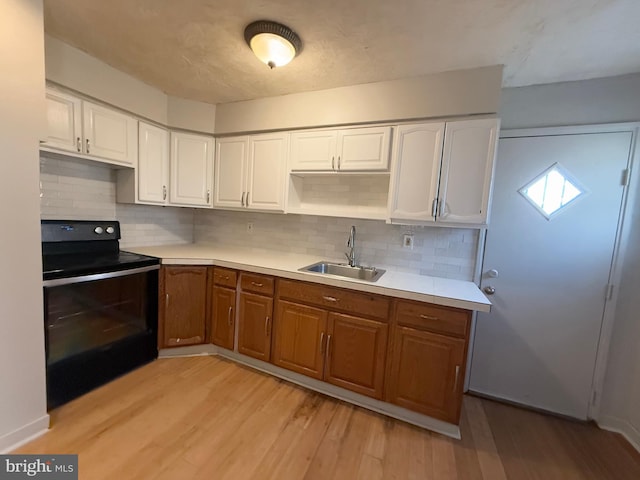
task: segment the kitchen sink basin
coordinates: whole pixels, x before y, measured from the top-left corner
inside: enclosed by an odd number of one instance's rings
[[[358,266],[352,267],[346,264],[342,264],[322,261],[299,269],[298,271],[315,273],[340,277],[343,277],[373,282],[377,281],[386,271],[382,269],[377,269],[374,267],[368,267]]]

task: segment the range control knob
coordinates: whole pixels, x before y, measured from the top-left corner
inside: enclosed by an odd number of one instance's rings
[[[112,234],[116,231],[115,230],[113,226],[108,226],[106,229],[106,233],[108,234]]]
[[[105,230],[101,227],[99,226],[94,229],[94,232],[99,235],[103,233],[104,231]]]

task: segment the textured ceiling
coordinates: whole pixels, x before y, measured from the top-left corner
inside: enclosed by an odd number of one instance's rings
[[[253,0],[45,0],[45,32],[173,96],[214,103],[220,103],[415,76],[457,69],[504,64],[504,86],[515,86],[599,77],[640,71],[640,0]],[[244,27],[256,19],[271,19],[288,25],[300,35],[304,45],[303,52],[287,66],[271,71],[254,57],[242,38]]]

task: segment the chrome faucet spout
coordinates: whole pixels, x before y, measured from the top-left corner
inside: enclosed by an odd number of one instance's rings
[[[355,244],[356,230],[355,226],[351,226],[350,233],[347,242],[347,247],[349,247],[349,252],[344,254],[349,262],[349,266],[354,267],[356,266],[355,251]]]

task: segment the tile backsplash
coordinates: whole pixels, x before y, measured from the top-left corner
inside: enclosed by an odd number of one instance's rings
[[[53,158],[42,156],[40,160],[41,204],[41,219],[97,220],[120,220],[122,236],[120,244],[123,248],[130,246],[172,244],[193,242],[194,210],[185,208],[138,205],[116,203],[115,170],[105,165],[84,160]]]
[[[351,225],[356,225],[356,249],[358,260],[362,265],[372,265],[387,269],[464,280],[473,280],[479,234],[477,229],[460,229],[433,227],[412,227],[389,225],[381,221],[301,215],[285,215],[251,212],[236,212],[216,210],[198,210],[195,214],[195,237],[197,242],[213,242],[221,245],[240,246],[263,251],[279,251],[315,255],[322,259],[346,261],[344,254],[347,250],[346,243]],[[402,248],[402,237],[406,232],[414,235],[414,249]],[[252,233],[247,233],[247,223],[253,223]]]
[[[110,167],[89,161],[66,158],[41,156],[41,219],[75,219],[120,220],[122,232],[121,247],[199,242],[212,242],[223,245],[242,246],[256,250],[301,253],[313,255],[330,260],[343,260],[350,226],[355,225],[357,229],[356,241],[358,261],[364,265],[374,265],[385,269],[466,280],[473,280],[479,236],[479,230],[432,227],[410,227],[391,225],[378,221],[303,215],[287,215],[252,212],[195,209],[124,204],[116,203],[116,171]],[[413,249],[402,248],[402,235],[410,232],[414,237]],[[246,232],[249,221],[254,225],[252,233]]]

